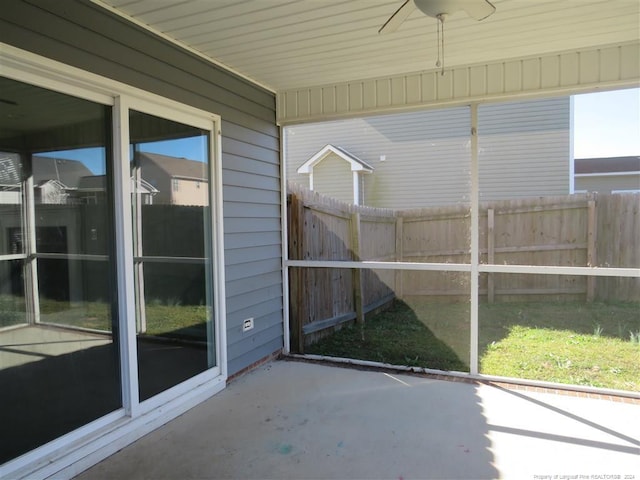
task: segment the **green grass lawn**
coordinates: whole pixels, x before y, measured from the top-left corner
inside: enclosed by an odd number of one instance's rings
[[[26,321],[24,297],[9,295],[0,295],[0,328],[11,326],[23,323]]]
[[[111,331],[111,316],[108,304],[100,302],[83,302],[79,303],[50,300],[40,300],[40,318],[41,322],[72,326],[107,331]]]
[[[556,303],[513,303],[481,304],[479,311],[479,333],[480,371],[485,374],[634,391],[640,391],[640,305],[633,303],[606,304]],[[445,304],[413,299],[405,302],[396,301],[392,308],[367,320],[363,328],[357,325],[346,327],[306,349],[307,353],[353,358],[445,370],[468,371],[469,357],[469,304]]]
[[[41,299],[40,304],[40,322],[57,324],[63,326],[78,327],[106,331],[112,331],[110,305],[103,302],[72,302]],[[207,312],[206,306],[196,305],[164,304],[158,301],[153,301],[146,305],[147,335],[166,335],[179,334],[187,336],[193,336],[189,332],[204,331]],[[0,327],[15,325],[25,322],[24,305],[24,298],[4,296],[0,298],[0,318]]]
[[[205,325],[207,316],[207,307],[200,305],[170,305],[152,304],[146,306],[147,328],[147,334],[152,335],[163,335],[170,334],[173,336],[194,336],[206,338],[206,334]],[[190,330],[194,334],[189,334]]]
[[[640,391],[640,305],[636,303],[554,303],[538,302],[481,304],[479,311],[479,332],[480,372],[486,374],[633,391]],[[469,371],[469,304],[436,303],[417,298],[404,301],[395,301],[392,308],[368,319],[363,327],[356,325],[345,327],[306,349],[310,353],[375,361],[398,365],[416,366],[442,370]],[[183,335],[197,337],[203,336],[207,307],[149,302],[147,306],[147,335]],[[75,303],[47,300],[40,303],[42,322],[111,331],[111,318],[108,304],[97,302]],[[0,327],[24,323],[24,302],[14,298],[0,297]]]
[[[450,345],[435,335],[424,323],[417,319],[414,311],[404,302],[395,302],[394,307],[367,320],[363,326],[351,325],[343,328],[334,334],[307,348],[304,352],[316,354],[375,361],[397,365],[422,366],[444,370],[468,371],[468,365]],[[468,350],[468,334],[466,349]]]

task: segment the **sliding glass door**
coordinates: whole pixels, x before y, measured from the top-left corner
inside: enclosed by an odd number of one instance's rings
[[[217,117],[210,114],[157,99],[153,102],[79,89],[71,95],[0,76],[0,326],[0,465],[24,454],[49,457],[61,447],[117,420],[133,421],[169,402],[177,403],[195,387],[223,388],[215,323],[222,295],[214,293],[223,275],[215,265],[221,258],[216,238],[213,154]],[[51,81],[59,91],[69,92],[63,83]],[[134,111],[132,104],[145,106]]]

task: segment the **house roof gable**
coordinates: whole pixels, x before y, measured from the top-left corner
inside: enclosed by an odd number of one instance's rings
[[[297,172],[301,174],[310,174],[315,166],[330,155],[334,154],[343,160],[349,163],[352,171],[360,171],[366,173],[370,173],[374,170],[372,166],[342,148],[328,144],[311,157],[298,168]]]
[[[600,173],[605,174],[633,172],[640,172],[640,156],[628,156],[624,157],[587,158],[575,159],[575,174],[596,174]]]
[[[160,154],[145,152],[139,152],[140,160],[144,176],[144,170],[145,164],[154,164],[172,178],[183,178],[202,181],[207,181],[207,164],[194,160],[169,156]]]
[[[77,188],[81,178],[85,176],[89,176],[93,173],[87,168],[85,164],[78,160],[60,158],[56,158],[34,155],[32,158],[34,184],[38,185],[50,180],[56,180],[68,188]]]

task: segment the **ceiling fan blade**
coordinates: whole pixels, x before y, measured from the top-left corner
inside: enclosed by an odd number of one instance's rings
[[[482,20],[486,18],[494,13],[496,9],[494,5],[487,0],[470,0],[465,2],[464,3],[464,9],[468,15],[478,21]]]
[[[413,0],[406,0],[386,22],[382,26],[377,33],[382,34],[394,32],[415,9],[416,7]]]

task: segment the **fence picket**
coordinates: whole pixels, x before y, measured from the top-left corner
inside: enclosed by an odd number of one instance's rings
[[[577,195],[483,202],[479,214],[488,220],[481,222],[480,249],[489,264],[604,266],[640,268],[640,252],[637,246],[640,230],[638,195]],[[395,210],[345,204],[292,184],[290,188],[290,258],[318,260],[364,260],[468,263],[470,259],[470,218],[468,205],[393,211]],[[444,279],[437,275],[417,275],[410,271],[368,271],[357,269],[315,269],[293,268],[300,273],[292,276],[291,312],[296,330],[292,332],[299,349],[325,334],[308,324],[329,319],[364,321],[365,313],[393,299],[427,294],[448,301],[468,300],[469,292],[456,286],[455,279]],[[595,279],[591,277],[519,274],[488,274],[481,277],[480,294],[490,302],[499,301],[593,300],[640,301],[640,279],[611,277]],[[303,329],[312,333],[304,338]]]

